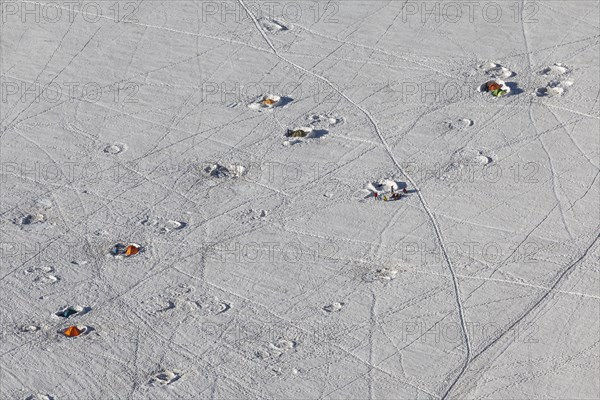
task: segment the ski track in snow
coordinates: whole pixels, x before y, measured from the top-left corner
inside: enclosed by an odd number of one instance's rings
[[[434,229],[445,259],[451,274],[455,293],[455,297],[465,345],[466,349],[465,360],[463,370],[465,369],[469,362],[471,351],[468,330],[466,324],[463,307],[461,302],[459,284],[453,266],[446,249],[440,228],[432,212],[415,181],[407,174],[396,159],[382,133],[381,132],[377,123],[368,111],[353,101],[346,95],[342,92],[327,79],[304,68],[290,61],[279,54],[267,36],[261,28],[258,22],[252,13],[247,8],[242,0],[238,0],[252,19],[256,27],[275,54],[284,61],[298,69],[315,77],[323,81],[355,107],[361,111],[369,120],[391,159],[403,176],[410,182],[411,186],[415,189],[423,207],[427,213]]]

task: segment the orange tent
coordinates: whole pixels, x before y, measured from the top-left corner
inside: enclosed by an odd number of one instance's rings
[[[498,83],[494,82],[489,82],[487,85],[487,89],[490,91],[492,91],[500,89],[501,87]]]
[[[129,256],[137,254],[139,251],[139,247],[135,245],[129,245],[126,249],[125,253],[127,257],[128,256]]]
[[[82,334],[84,330],[80,330],[77,326],[70,326],[63,331],[63,334],[68,337],[76,337]]]

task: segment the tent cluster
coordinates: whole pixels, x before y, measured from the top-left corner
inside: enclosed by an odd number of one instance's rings
[[[482,85],[481,90],[483,92],[490,92],[493,96],[497,97],[501,97],[509,92],[508,87],[506,87],[502,81],[491,80]]]
[[[134,243],[127,245],[121,243],[117,243],[111,250],[111,254],[116,257],[129,257],[139,253],[141,248],[142,247]]]
[[[56,312],[54,315],[58,317],[67,319],[73,316],[78,316],[86,313],[91,309],[87,307],[75,306],[68,306]],[[63,335],[67,337],[76,337],[88,332],[89,328],[86,326],[73,325],[60,330]]]
[[[134,243],[127,245],[122,243],[118,243],[110,250],[110,254],[116,257],[129,257],[137,254],[141,251],[141,246]],[[72,325],[61,330],[60,332],[65,336],[70,338],[79,336],[86,333],[91,329],[86,326]],[[55,315],[62,318],[68,318],[77,314],[82,314],[86,312],[86,308],[78,306],[69,306],[56,312]]]

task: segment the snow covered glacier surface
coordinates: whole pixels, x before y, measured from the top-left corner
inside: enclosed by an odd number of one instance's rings
[[[5,399],[438,399],[599,398],[599,138],[599,2],[586,0],[505,2],[366,1],[145,1],[60,2],[3,1],[0,37],[1,265],[0,398]]]

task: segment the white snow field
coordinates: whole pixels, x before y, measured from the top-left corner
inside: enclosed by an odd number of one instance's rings
[[[433,1],[328,0],[126,1],[0,1],[1,267],[0,399],[600,399],[600,277],[599,272],[600,170],[600,4],[597,0]]]

